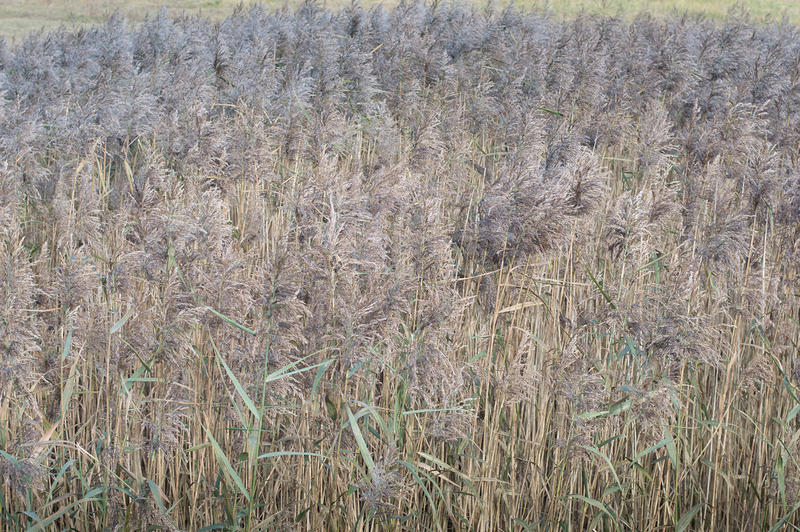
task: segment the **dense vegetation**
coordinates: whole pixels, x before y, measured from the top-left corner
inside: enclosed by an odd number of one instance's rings
[[[253,0],[173,0],[167,2],[157,0],[3,0],[0,4],[0,35],[5,35],[15,42],[31,32],[46,29],[53,29],[63,24],[75,28],[103,22],[116,10],[130,20],[141,21],[160,6],[167,5],[170,13],[182,15],[201,15],[215,21],[223,20],[239,4],[252,5]],[[795,0],[499,0],[494,0],[497,7],[512,4],[529,8],[552,9],[557,16],[573,16],[580,12],[595,15],[618,16],[629,19],[641,12],[662,16],[678,13],[705,16],[720,20],[732,9],[746,8],[752,18],[760,20],[786,18],[796,24],[800,21],[800,4]],[[262,0],[261,4],[268,7],[297,6],[300,2],[296,0]],[[323,5],[329,8],[340,8],[349,5],[351,0],[324,0]],[[386,7],[395,6],[399,0],[365,0],[362,5],[369,6],[380,3]],[[465,5],[485,5],[487,0],[466,0]]]
[[[159,16],[134,26],[117,17],[87,30],[31,36],[14,47],[0,41],[0,471],[0,527],[7,529],[239,529],[542,530],[771,529],[800,525],[800,171],[800,31],[793,25],[751,23],[743,15],[717,23],[689,18],[622,20],[581,17],[562,22],[537,13],[416,4],[328,12],[309,2],[293,13],[240,10],[221,23]]]

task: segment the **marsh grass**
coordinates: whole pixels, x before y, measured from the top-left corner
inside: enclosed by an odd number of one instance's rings
[[[800,361],[798,125],[798,29],[790,25],[762,25],[737,16],[718,22],[687,18],[621,20],[583,16],[563,22],[538,13],[421,5],[329,11],[309,2],[292,13],[241,8],[219,24],[161,14],[137,26],[115,16],[101,26],[31,37],[14,47],[0,42],[0,348],[0,527],[7,530],[224,530],[576,530],[739,529],[775,531],[800,524]]]
[[[173,16],[186,15],[199,15],[219,21],[227,17],[232,10],[241,4],[249,6],[256,2],[243,2],[239,0],[173,0],[169,2],[150,0],[5,0],[0,7],[0,35],[19,40],[29,33],[40,31],[50,31],[62,25],[74,30],[78,28],[100,23],[117,11],[132,21],[139,21],[158,12],[162,7],[167,6]],[[733,10],[744,7],[754,18],[779,20],[784,17],[796,23],[800,20],[800,7],[791,0],[560,0],[526,0],[506,3],[524,10],[533,8],[553,10],[556,14],[571,17],[580,13],[631,18],[640,13],[649,13],[656,16],[691,15],[702,15],[719,20],[724,18]],[[274,8],[297,7],[298,2],[272,0],[258,3]],[[320,4],[329,9],[339,9],[349,5],[345,0],[326,0]],[[386,6],[395,6],[398,2],[382,2]],[[365,7],[376,3],[366,2]]]

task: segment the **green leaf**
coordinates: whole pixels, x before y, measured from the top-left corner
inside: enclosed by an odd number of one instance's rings
[[[78,375],[77,365],[73,365],[64,387],[61,399],[61,408],[60,419],[64,419],[69,408],[69,404],[77,381]]]
[[[282,371],[286,368],[283,368],[277,372],[273,373],[266,377],[264,382],[267,383],[297,374],[312,370],[319,367],[328,365],[328,361],[323,361],[323,362],[309,366],[307,366],[288,372]],[[285,367],[294,366],[297,363],[293,363]]]
[[[206,307],[209,311],[229,324],[233,325],[241,330],[254,336],[258,335],[256,332],[249,328],[231,319],[210,307]]]
[[[161,383],[167,381],[163,378],[151,377],[139,377],[133,376],[125,380],[126,383],[147,382],[157,382]]]
[[[646,455],[651,453],[666,446],[671,442],[671,438],[666,438],[645,450],[637,454],[633,461],[633,462],[638,463],[640,459]]]
[[[787,423],[791,422],[800,412],[800,404],[797,404],[788,414],[786,420]]]
[[[215,452],[218,460],[223,467],[229,478],[234,482],[236,486],[249,502],[251,501],[251,497],[244,484],[241,478],[232,466],[230,462],[220,446],[209,430],[203,425],[203,428],[207,435]]]
[[[132,383],[137,381],[143,373],[147,368],[143,365],[138,368],[133,374],[132,376],[127,378],[123,379],[122,391],[126,394],[132,389]]]
[[[398,460],[399,464],[407,468],[411,473],[422,490],[428,501],[431,508],[434,513],[433,515],[438,515],[439,509],[435,503],[431,494],[420,477],[421,474],[427,476],[427,475],[414,465],[404,460]],[[435,521],[438,530],[441,532],[443,530],[439,520]]]
[[[377,437],[382,439],[381,434],[387,435],[387,437],[394,438],[394,434],[389,428],[385,421],[379,414],[375,408],[360,401],[356,402],[363,407],[359,412],[355,414],[355,418],[358,419],[364,415],[369,414],[381,430],[380,434],[376,434]]]
[[[616,517],[606,505],[601,502],[591,498],[582,495],[576,494],[571,494],[566,497],[569,499],[577,499],[598,509],[601,511],[613,520],[616,521]]]
[[[133,313],[133,309],[131,309],[118,321],[109,329],[109,334],[112,335],[121,329],[125,324],[129,320]]]
[[[56,487],[61,479],[69,468],[76,462],[75,459],[70,459],[60,468],[52,483],[48,493],[47,501],[51,500],[53,493],[53,491]]]
[[[211,345],[218,360],[233,383],[236,390],[240,397],[256,419],[260,419],[261,415],[255,404],[246,392],[235,375],[227,364],[212,340]]]
[[[328,461],[328,457],[319,453],[307,452],[283,451],[277,451],[275,452],[270,452],[262,454],[257,457],[258,459],[273,458],[281,457],[286,456],[311,456],[320,458]]]
[[[467,410],[462,407],[447,407],[445,408],[440,408],[420,409],[404,411],[402,413],[403,416],[411,415],[427,413],[442,412],[446,412],[450,411],[455,412],[466,412]]]
[[[617,308],[610,296],[606,293],[602,286],[597,280],[588,267],[584,266],[587,273],[594,284],[598,289],[605,300],[611,307],[613,309]]]
[[[544,107],[538,107],[535,109],[543,111],[556,116],[562,117],[566,116],[562,112]]]
[[[577,420],[587,420],[596,418],[604,416],[610,413],[606,410],[602,411],[585,412],[580,414],[579,413],[576,417]]]
[[[617,414],[629,409],[632,404],[632,400],[629,398],[625,398],[627,399],[622,399],[612,404],[609,408],[608,412],[609,416]]]
[[[95,500],[97,496],[103,493],[110,488],[103,486],[101,487],[95,488],[86,493],[83,498],[63,508],[62,509],[31,527],[28,528],[26,532],[37,532],[40,530],[44,530],[61,517],[69,512],[74,508],[78,506]]]
[[[623,490],[628,488],[633,484],[630,482],[626,482],[615,486],[612,486],[603,490],[602,499],[606,497]]]
[[[438,466],[443,470],[449,471],[465,480],[471,484],[471,482],[468,476],[454,468],[454,467],[441,460],[436,457],[424,452],[418,450],[418,454],[424,458],[432,462]]]
[[[770,528],[769,532],[777,532],[783,528],[785,524],[789,521],[792,516],[800,507],[800,501],[798,501],[790,511]]]
[[[609,457],[604,453],[597,448],[591,446],[587,446],[581,445],[579,446],[589,451],[603,459],[609,467],[614,477],[617,486],[621,486],[621,483],[614,466]]]
[[[168,512],[162,500],[159,487],[151,480],[147,480],[147,483],[150,490],[159,509],[162,513],[164,517],[168,519]]]
[[[674,470],[678,470],[678,465],[677,450],[674,438],[671,433],[669,427],[665,425],[664,430],[667,442],[666,441],[666,446],[669,458]]]
[[[349,420],[350,427],[358,444],[361,455],[368,468],[370,475],[374,473],[375,466],[362,433],[352,412],[349,405],[345,405]]]
[[[71,347],[73,335],[73,330],[70,330],[65,341],[64,348],[62,352],[61,361],[65,361],[71,351]]]
[[[367,359],[363,359],[352,367],[346,374],[346,378],[351,378],[354,374],[358,372],[365,363]]]
[[[622,434],[618,434],[607,439],[598,444],[597,447],[599,449],[618,439],[622,438]]]
[[[783,452],[780,452],[777,460],[776,461],[775,468],[777,479],[779,492],[781,496],[781,500],[783,504],[785,509],[787,502],[785,484],[785,462]]]
[[[703,503],[698,503],[691,508],[687,511],[683,513],[678,522],[676,526],[676,532],[682,532],[687,529],[691,522],[695,516],[703,507]]]
[[[727,474],[719,468],[712,462],[706,459],[701,459],[700,462],[715,471],[726,483],[729,489],[734,489],[732,484]]]
[[[333,359],[327,359],[322,362],[317,372],[312,386],[311,395],[312,400],[317,395],[320,383],[324,373],[330,365]]]
[[[41,519],[34,511],[22,511],[21,513],[31,519],[37,522],[37,526],[44,526]]]

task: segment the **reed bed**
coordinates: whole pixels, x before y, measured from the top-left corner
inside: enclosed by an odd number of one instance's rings
[[[755,23],[739,12],[715,22],[689,17],[619,19],[588,16],[559,20],[543,12],[437,3],[329,10],[309,2],[290,12],[241,7],[222,22],[157,15],[137,25],[116,16],[92,28],[32,35],[14,46],[0,40],[0,473],[0,530],[788,530],[800,528],[800,30],[790,23]]]

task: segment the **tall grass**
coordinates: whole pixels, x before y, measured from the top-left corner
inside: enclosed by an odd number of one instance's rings
[[[422,4],[330,11],[308,2],[292,13],[240,8],[222,23],[160,15],[135,26],[116,16],[100,27],[30,37],[15,47],[0,41],[0,471],[0,528],[34,530],[284,530],[782,530],[800,526],[800,322],[800,183],[796,169],[800,139],[800,35],[794,25],[759,25],[740,15],[718,23],[689,18],[620,20],[584,16],[560,22],[540,13]]]
[[[238,4],[253,5],[253,1],[229,0],[172,0],[168,2],[152,0],[5,0],[0,5],[0,34],[18,40],[31,32],[54,29],[64,24],[72,28],[76,28],[104,22],[106,18],[116,11],[133,20],[139,21],[166,4],[173,14],[201,15],[216,21],[224,20]],[[800,19],[800,5],[793,0],[556,0],[517,0],[497,3],[503,7],[509,3],[523,9],[538,8],[552,9],[558,16],[570,17],[580,13],[633,18],[637,13],[646,12],[661,16],[687,13],[693,16],[701,15],[721,20],[733,9],[744,7],[757,19],[767,18],[778,19],[785,17],[796,24]],[[269,0],[259,3],[276,8],[290,8],[299,4],[296,0]],[[350,3],[345,0],[326,0],[320,4],[327,8],[343,8]],[[379,2],[385,6],[397,5],[397,0]],[[480,6],[484,3],[472,0],[467,4]],[[371,0],[363,4],[367,6],[379,3]]]

